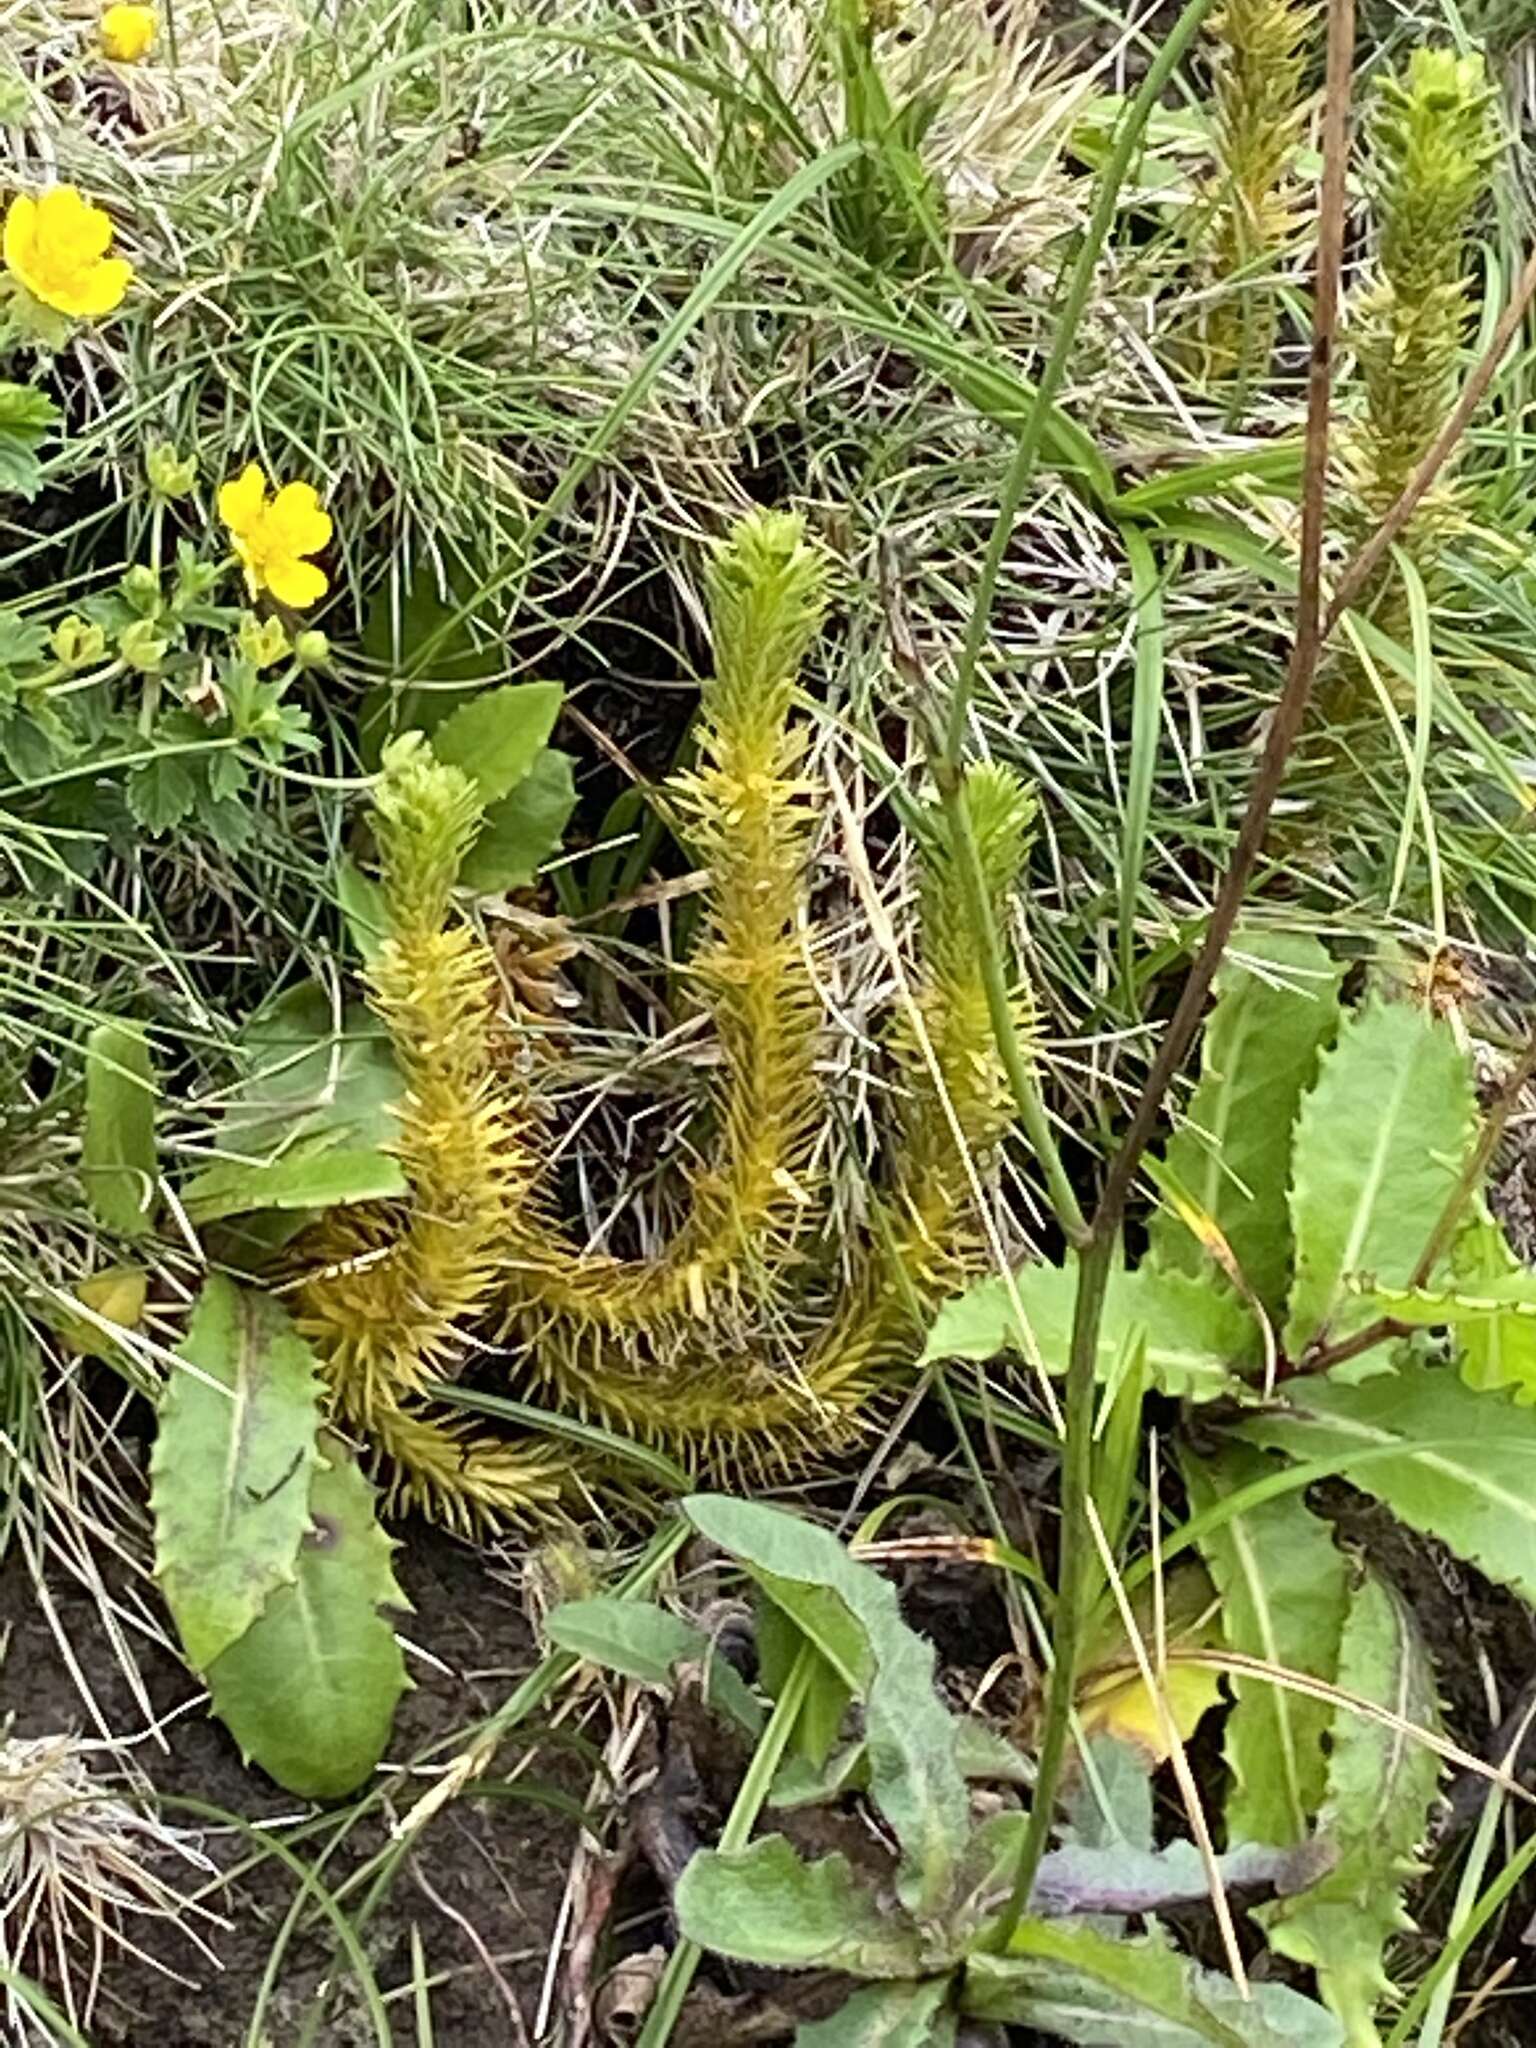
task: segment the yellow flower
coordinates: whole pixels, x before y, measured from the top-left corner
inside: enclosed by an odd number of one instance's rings
[[[330,587],[323,569],[303,558],[320,552],[330,543],[333,522],[321,506],[313,485],[290,482],[269,496],[266,476],[258,464],[250,463],[239,476],[223,483],[218,494],[219,514],[230,533],[252,597],[267,589],[281,603],[298,609],[315,604]]]
[[[118,0],[118,4],[108,5],[101,17],[99,27],[100,45],[105,56],[112,61],[127,64],[137,63],[150,51],[157,32],[157,17],[153,7],[140,4],[127,4],[127,0]]]
[[[3,224],[3,254],[6,270],[34,299],[55,310],[81,319],[106,314],[120,306],[134,274],[130,263],[107,254],[112,238],[112,224],[107,212],[88,203],[73,185],[51,187],[36,198],[21,193],[12,199]]]

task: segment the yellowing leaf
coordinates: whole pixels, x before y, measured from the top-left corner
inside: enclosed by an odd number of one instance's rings
[[[1079,1695],[1078,1710],[1084,1736],[1106,1735],[1135,1746],[1156,1767],[1173,1753],[1169,1720],[1181,1743],[1188,1741],[1204,1714],[1220,1700],[1220,1680],[1218,1672],[1193,1662],[1174,1661],[1167,1665],[1161,1682],[1161,1699],[1149,1688],[1136,1666],[1091,1677]]]
[[[84,1279],[75,1288],[75,1297],[82,1307],[104,1320],[126,1330],[136,1329],[142,1321],[147,1295],[147,1275],[141,1268],[114,1266]],[[74,1314],[62,1307],[54,1324],[66,1348],[84,1356],[107,1357],[114,1348],[112,1341],[89,1316]]]

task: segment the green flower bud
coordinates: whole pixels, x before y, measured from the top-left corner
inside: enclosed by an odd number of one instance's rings
[[[157,611],[161,600],[160,580],[156,570],[145,564],[138,564],[128,570],[121,580],[120,590],[127,603],[143,617],[147,618]]]
[[[300,668],[313,669],[325,665],[329,658],[329,642],[327,634],[321,630],[312,628],[301,631],[295,639],[293,651]]]
[[[197,477],[196,457],[181,458],[171,444],[161,443],[150,448],[146,457],[146,470],[151,488],[159,495],[167,499],[176,499],[189,495],[195,485]]]
[[[118,640],[118,650],[121,657],[130,668],[143,673],[153,673],[158,670],[170,642],[156,631],[153,622],[148,619],[139,619],[131,622],[121,630]]]
[[[68,668],[84,668],[100,660],[106,651],[106,634],[102,626],[92,623],[75,614],[70,614],[59,622],[51,635],[51,646],[56,659]]]
[[[271,666],[285,658],[290,650],[286,631],[281,620],[275,617],[260,621],[253,614],[247,613],[242,616],[238,634],[239,647],[243,656],[257,671]]]

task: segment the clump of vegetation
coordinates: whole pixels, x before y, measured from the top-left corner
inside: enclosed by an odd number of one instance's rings
[[[663,2047],[685,2026],[839,2048],[1013,2026],[1077,2042],[1443,2048],[1493,2011],[1501,1905],[1529,1865],[1507,1710],[1525,1672],[1439,1668],[1415,1573],[1454,1558],[1471,1614],[1536,1606],[1524,1497],[1536,1442],[1536,1291],[1499,1171],[1528,1089],[1536,606],[1522,449],[1530,293],[1496,104],[1519,71],[1393,9],[1376,48],[1348,48],[1345,12],[1282,0],[1193,1],[1110,53],[983,1],[670,7],[355,0],[345,31],[305,0],[81,10],[15,0],[0,95],[9,149],[0,327],[0,1611],[19,1620],[0,1769],[0,1975],[18,2031],[64,2040],[87,2020],[174,2039],[126,1951],[92,1950],[84,1993],[68,1929],[142,1907],[149,1962],[181,1904],[151,1858],[189,1802],[244,1942],[250,1880],[271,1933],[236,2031],[436,2040],[526,2030]],[[88,1777],[58,1691],[147,1760],[143,1804]],[[476,1853],[515,1855],[516,1935],[490,1885],[434,1882],[429,1860],[476,1825]],[[1474,1834],[1435,1834],[1442,1785]],[[529,1615],[480,1574],[509,1560]],[[1414,516],[1383,526],[1434,452]],[[557,1899],[529,1874],[572,1857]]]

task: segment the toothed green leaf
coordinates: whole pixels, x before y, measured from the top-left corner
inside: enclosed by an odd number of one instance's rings
[[[314,1464],[321,1386],[313,1354],[276,1300],[212,1273],[203,1288],[178,1355],[186,1364],[168,1379],[151,1464],[157,1577],[193,1668],[204,1671],[252,1625],[275,1589],[291,1579],[308,1519],[309,1472]]]
[[[1476,1319],[1455,1329],[1455,1351],[1461,1376],[1469,1387],[1482,1391],[1511,1387],[1517,1402],[1536,1403],[1536,1315],[1522,1304],[1486,1319]],[[1530,1299],[1536,1303],[1536,1276],[1523,1265],[1510,1246],[1498,1221],[1483,1206],[1461,1230],[1451,1253],[1452,1284],[1465,1295],[1478,1296],[1491,1287],[1530,1290]]]
[[[342,1798],[362,1783],[377,1765],[388,1742],[396,1706],[409,1681],[387,1610],[409,1610],[391,1567],[393,1545],[375,1520],[373,1491],[338,1440],[322,1439],[325,1462],[313,1474],[293,1580],[274,1590],[260,1616],[206,1672],[214,1709],[246,1755],[288,1792],[314,1799]]]
[[[675,1893],[675,1909],[684,1937],[723,1956],[767,1967],[844,1969],[857,1976],[896,1978],[917,1975],[923,1962],[922,1946],[915,1929],[899,1917],[882,1912],[874,1888],[856,1878],[846,1858],[838,1854],[811,1863],[801,1858],[783,1835],[765,1835],[743,1851],[700,1851],[686,1867]]]
[[[138,1238],[152,1232],[158,1165],[154,1126],[157,1086],[144,1027],[137,1023],[113,1020],[94,1027],[86,1045],[86,1101],[80,1165],[88,1204],[97,1221],[123,1237]]]
[[[1254,1319],[1226,1283],[1145,1265],[1111,1274],[1099,1340],[1099,1377],[1107,1380],[1119,1370],[1135,1333],[1144,1333],[1146,1365],[1159,1391],[1195,1400],[1212,1399],[1232,1390],[1232,1368],[1252,1356],[1259,1339]],[[1077,1282],[1076,1262],[1061,1267],[1040,1263],[1020,1268],[1011,1287],[1000,1276],[981,1281],[941,1308],[928,1335],[922,1363],[951,1358],[989,1359],[1010,1349],[1058,1374],[1067,1370]],[[1014,1304],[1015,1290],[1026,1320],[1022,1325]]]
[[[1385,1503],[1402,1522],[1443,1542],[1467,1563],[1536,1604],[1536,1412],[1516,1406],[1505,1394],[1474,1392],[1449,1369],[1403,1358],[1395,1371],[1353,1385],[1329,1379],[1300,1379],[1290,1382],[1288,1412],[1249,1419],[1236,1432],[1250,1442],[1284,1451],[1299,1461],[1331,1460],[1350,1483]]]
[[[1339,2025],[1321,2006],[1284,1986],[1253,1985],[1246,2000],[1233,1982],[1175,1952],[1161,1936],[1128,1941],[1064,1923],[1024,1920],[1005,1955],[976,1954],[967,1961],[962,1999],[963,2012],[974,2018],[1027,2024],[1046,2035],[1092,2048],[1326,2048],[1341,2048]]]
[[[1319,1832],[1339,1850],[1339,1861],[1321,1882],[1300,1894],[1265,1907],[1257,1914],[1275,1951],[1315,1968],[1323,1997],[1345,2026],[1348,2041],[1360,2048],[1378,2041],[1373,2014],[1392,1988],[1383,1963],[1392,1938],[1413,1926],[1403,1905],[1404,1881],[1419,1869],[1417,1855],[1436,1793],[1440,1765],[1434,1751],[1399,1727],[1387,1726],[1341,1704],[1334,1714],[1327,1797]],[[1435,1731],[1439,1721],[1432,1670],[1408,1610],[1396,1594],[1371,1577],[1354,1594],[1342,1638],[1338,1680],[1341,1690],[1384,1707],[1406,1724]]]
[[[1309,1511],[1299,1490],[1279,1495],[1209,1530],[1200,1539],[1200,1550],[1220,1592],[1223,1631],[1227,1648],[1329,1682],[1334,1680],[1348,1599],[1347,1568],[1328,1525]],[[1235,1700],[1225,1725],[1225,1756],[1232,1778],[1225,1809],[1229,1840],[1289,1844],[1305,1841],[1324,1792],[1327,1764],[1324,1742],[1332,1717],[1329,1706],[1259,1679],[1231,1681]],[[1271,1460],[1246,1446],[1231,1445],[1206,1462],[1188,1455],[1183,1466],[1192,1508],[1203,1510],[1275,1468]]]
[[[1410,1007],[1374,1000],[1348,1017],[1332,1050],[1322,1055],[1317,1082],[1302,1102],[1296,1130],[1291,1204],[1297,1259],[1284,1346],[1295,1359],[1322,1336],[1334,1340],[1370,1322],[1370,1309],[1350,1284],[1360,1279],[1390,1287],[1406,1286],[1457,1182],[1476,1129],[1476,1105],[1469,1060],[1444,1023]]]
[[[1203,1213],[1222,1232],[1252,1290],[1274,1315],[1282,1308],[1291,1272],[1291,1222],[1287,1202],[1295,1121],[1301,1100],[1316,1075],[1319,1050],[1337,1027],[1339,970],[1315,939],[1285,934],[1239,931],[1224,963],[1202,1041],[1201,1077],[1179,1130],[1166,1149],[1166,1163]],[[1202,1277],[1214,1272],[1210,1256],[1179,1218],[1161,1209],[1153,1220],[1151,1242],[1159,1262]]]

